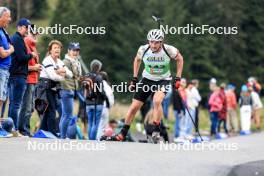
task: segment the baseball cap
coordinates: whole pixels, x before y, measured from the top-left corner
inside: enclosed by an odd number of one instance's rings
[[[73,42],[71,42],[68,47],[69,50],[80,50],[80,45],[77,41],[77,43]]]
[[[19,20],[17,24],[17,26],[26,26],[27,27],[31,25],[31,24],[30,20],[26,19],[27,18],[23,18]]]

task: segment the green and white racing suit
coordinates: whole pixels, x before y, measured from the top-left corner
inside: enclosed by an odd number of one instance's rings
[[[137,56],[143,60],[144,64],[144,70],[142,74],[142,80],[138,83],[141,84],[137,90],[133,98],[143,102],[150,96],[150,95],[156,91],[161,90],[159,89],[154,89],[147,91],[142,90],[144,89],[140,89],[140,87],[145,86],[156,86],[160,88],[160,86],[167,87],[162,89],[161,89],[165,94],[168,90],[167,86],[170,86],[170,80],[172,79],[170,69],[171,58],[172,59],[176,60],[176,58],[179,52],[178,49],[170,45],[164,44],[159,52],[155,53],[153,53],[148,44],[147,45],[143,45],[138,49]]]

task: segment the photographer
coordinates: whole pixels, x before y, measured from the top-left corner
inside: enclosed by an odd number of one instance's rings
[[[85,87],[84,93],[84,97],[86,97],[86,110],[88,118],[88,136],[90,140],[96,140],[96,138],[100,121],[102,115],[103,105],[106,98],[103,87],[103,79],[99,72],[100,72],[102,65],[100,61],[95,59],[91,62],[90,66],[91,68],[91,72],[86,75],[84,79],[83,84]]]
[[[46,110],[44,112],[40,127],[40,129],[53,133],[56,137],[57,135],[55,131],[56,131],[55,121],[56,113],[56,104],[60,89],[60,82],[65,80],[65,78],[72,78],[73,74],[72,73],[64,64],[60,59],[60,57],[62,46],[61,42],[57,40],[53,40],[49,43],[48,48],[48,52],[47,57],[43,60],[42,64],[43,66],[42,70],[40,74],[39,87],[44,88],[44,92],[46,95],[48,106]]]

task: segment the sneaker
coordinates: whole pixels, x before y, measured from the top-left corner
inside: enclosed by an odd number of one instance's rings
[[[192,141],[195,137],[191,135],[187,135],[186,137],[185,135],[185,139],[189,141]]]
[[[183,144],[187,141],[182,137],[176,137],[178,138],[174,138],[174,143],[179,144]]]
[[[8,138],[14,136],[10,133],[9,133],[3,129],[1,127],[0,129],[0,138]]]
[[[125,136],[121,133],[118,134],[111,137],[111,141],[125,141]]]
[[[26,136],[25,136],[17,131],[13,131],[11,132],[14,138],[15,137],[28,137]]]
[[[122,133],[120,133],[118,134],[110,137],[103,135],[100,139],[100,141],[125,141],[125,138]]]

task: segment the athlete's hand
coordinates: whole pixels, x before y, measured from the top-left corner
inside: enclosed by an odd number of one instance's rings
[[[137,77],[133,77],[133,79],[131,79],[129,87],[130,90],[133,91],[136,89],[136,85],[138,82],[138,78]]]
[[[181,81],[181,78],[179,77],[175,77],[174,82],[174,87],[177,91],[179,89]]]

